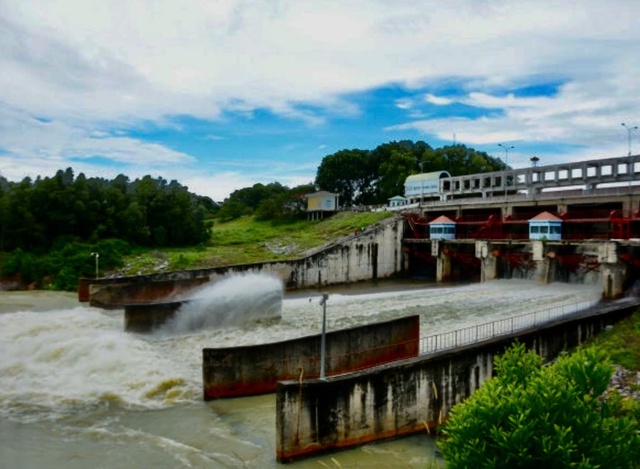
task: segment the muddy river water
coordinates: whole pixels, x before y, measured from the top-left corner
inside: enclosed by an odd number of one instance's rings
[[[0,292],[0,468],[87,468],[282,468],[275,460],[275,395],[207,402],[202,402],[201,349],[207,347],[256,344],[320,333],[322,312],[317,291],[283,295],[280,319],[254,319],[237,310],[240,321],[220,327],[204,327],[194,330],[166,330],[149,335],[123,333],[123,310],[107,311],[79,304],[74,294],[51,292]],[[599,297],[601,289],[596,285],[551,284],[546,286],[523,280],[502,280],[485,283],[444,287],[416,281],[389,282],[328,289],[328,331],[415,314],[420,314],[422,335],[439,333],[522,313]],[[402,468],[426,467],[435,457],[435,443],[426,433],[300,461],[289,467]],[[271,288],[272,279],[238,278],[225,287],[225,294],[242,299],[244,293],[262,281],[261,288]],[[201,291],[202,298],[220,296],[220,291]]]

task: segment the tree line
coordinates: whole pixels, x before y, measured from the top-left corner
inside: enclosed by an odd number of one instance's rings
[[[386,204],[390,197],[404,194],[404,184],[407,177],[413,174],[424,172],[447,171],[453,176],[504,170],[506,165],[499,159],[460,144],[434,148],[422,141],[415,142],[407,140],[382,144],[372,150],[353,149],[340,151],[324,157],[317,171],[315,187],[339,194],[341,206]]]
[[[93,260],[90,252],[100,252],[100,265],[105,269],[118,267],[122,262],[122,257],[130,252],[134,246],[153,247],[190,246],[204,243],[210,238],[211,218],[218,207],[211,199],[193,194],[175,180],[168,182],[164,179],[147,176],[133,181],[121,174],[114,179],[88,178],[82,173],[75,177],[72,167],[59,171],[52,177],[32,179],[27,177],[15,184],[0,176],[0,262],[2,275],[14,278],[22,285],[34,282],[57,289],[75,290],[79,276],[88,276],[93,274]]]
[[[33,281],[60,289],[75,290],[78,276],[91,276],[93,271],[91,252],[100,252],[100,264],[103,270],[119,267],[123,257],[135,247],[172,247],[204,245],[210,238],[213,220],[227,221],[246,215],[254,216],[260,220],[289,220],[306,216],[306,194],[321,190],[338,193],[341,206],[385,204],[390,197],[404,193],[404,183],[409,174],[445,170],[455,175],[492,171],[505,168],[500,160],[462,145],[455,145],[434,149],[425,142],[404,140],[382,144],[372,150],[347,149],[325,156],[317,170],[315,182],[290,188],[277,182],[255,185],[234,191],[220,205],[209,198],[194,194],[178,182],[147,176],[132,181],[122,174],[111,180],[95,177],[87,178],[82,172],[76,177],[72,168],[57,171],[53,177],[24,178],[21,182],[11,182],[0,175],[0,273],[5,276],[19,275],[23,284]]]
[[[82,173],[75,177],[72,167],[64,171],[60,170],[52,177],[38,178],[34,181],[27,177],[17,184],[0,177],[0,251],[10,251],[18,248],[33,252],[46,252],[56,245],[60,245],[72,240],[94,242],[108,238],[117,238],[141,246],[185,246],[205,242],[210,234],[205,218],[214,212],[216,207],[211,199],[193,194],[175,180],[168,183],[165,179],[148,176],[132,181],[122,174],[111,180],[100,178],[88,178]]]
[[[344,149],[324,157],[318,168],[314,183],[290,189],[276,182],[267,185],[259,184],[233,192],[224,202],[219,213],[220,219],[229,220],[244,215],[255,215],[261,219],[283,218],[304,215],[306,203],[303,195],[318,190],[325,190],[339,195],[340,206],[367,205],[383,205],[392,197],[404,194],[404,183],[408,176],[422,172],[447,171],[453,176],[503,170],[507,166],[499,159],[461,144],[434,148],[422,141],[403,140],[384,143],[372,150],[356,149]]]

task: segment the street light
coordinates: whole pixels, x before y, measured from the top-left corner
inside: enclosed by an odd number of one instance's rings
[[[320,375],[320,379],[324,380],[325,378],[326,347],[326,302],[328,298],[328,293],[323,293],[320,301],[320,305],[323,306],[322,332],[321,337],[321,354]]]
[[[628,134],[628,156],[631,156],[632,152],[631,151],[631,139],[632,131],[637,130],[638,130],[638,126],[629,126],[625,123],[620,124],[627,130]]]
[[[508,146],[506,146],[500,143],[497,145],[499,146],[505,150],[505,174],[503,180],[504,178],[505,194],[505,201],[507,197],[507,179],[506,172],[508,169],[508,156],[509,150],[514,149],[514,145]]]
[[[531,163],[532,161],[532,166],[535,167],[537,167],[538,161],[539,163],[540,158],[536,156],[534,156],[530,158]]]
[[[505,165],[508,166],[508,156],[509,150],[516,148],[513,145],[509,146],[508,147],[500,143],[497,145],[501,147],[505,150]]]
[[[98,279],[99,273],[99,253],[95,252],[92,252],[91,255],[95,257],[95,278]]]
[[[421,180],[421,188],[420,201],[420,205],[421,207],[423,202],[424,186],[423,167],[423,162],[421,161],[419,162],[420,168],[420,172],[421,172],[420,176]]]

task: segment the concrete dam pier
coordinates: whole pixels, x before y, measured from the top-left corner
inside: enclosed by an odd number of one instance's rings
[[[286,463],[315,454],[342,449],[419,432],[429,432],[442,423],[453,406],[467,398],[493,374],[493,358],[516,340],[520,341],[547,360],[553,359],[562,351],[571,349],[602,331],[608,326],[632,314],[640,304],[638,300],[603,307],[496,338],[338,376],[329,377],[325,380],[286,381],[278,383],[276,401],[277,446],[276,455],[279,462]]]
[[[281,281],[273,276],[249,273],[221,279],[216,283],[203,285],[190,291],[188,298],[165,302],[127,304],[124,308],[125,331],[149,333],[158,330],[171,334],[181,334],[208,328],[236,327],[260,320],[280,319],[281,315],[283,295],[283,287]]]

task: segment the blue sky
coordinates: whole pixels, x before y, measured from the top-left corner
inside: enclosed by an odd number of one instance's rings
[[[435,148],[455,141],[504,159],[506,155],[500,144],[511,147],[508,164],[517,167],[527,166],[532,155],[539,156],[542,164],[627,155],[629,128],[640,125],[640,2],[633,0],[530,1],[328,0],[303,2],[290,0],[130,0],[126,2],[94,0],[0,0],[0,174],[11,180],[50,174],[70,166],[88,176],[114,177],[121,172],[134,179],[149,174],[179,181],[195,192],[221,201],[237,188],[276,181],[289,186],[312,182],[323,157],[345,148],[371,149],[391,140],[424,140]],[[640,153],[640,134],[632,130],[632,153]]]

